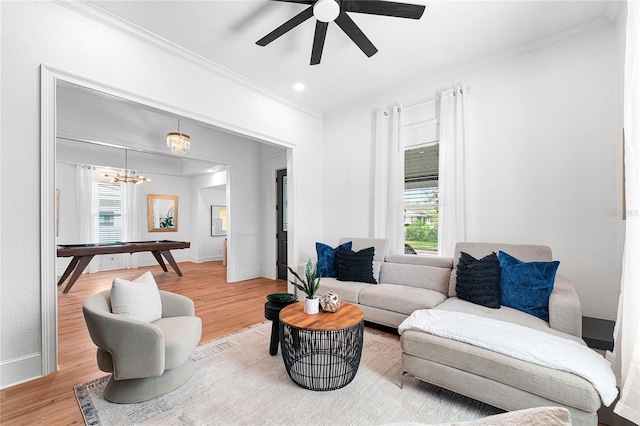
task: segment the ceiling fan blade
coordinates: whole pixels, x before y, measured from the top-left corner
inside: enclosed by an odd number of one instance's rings
[[[424,5],[420,5],[379,0],[357,1],[359,0],[344,0],[340,3],[344,11],[351,12],[369,14],[415,19],[420,19],[424,13],[425,7]]]
[[[315,32],[312,51],[310,65],[316,65],[320,63],[328,26],[328,22],[323,22],[318,20],[316,23]]]
[[[373,56],[378,50],[360,29],[350,17],[342,10],[339,15],[335,20],[335,22],[353,41],[368,57]]]
[[[261,46],[265,46],[313,16],[313,8],[309,7],[302,12],[292,18],[271,32],[261,39],[255,43]]]

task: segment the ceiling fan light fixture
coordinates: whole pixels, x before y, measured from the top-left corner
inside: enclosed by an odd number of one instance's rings
[[[313,14],[316,19],[322,22],[332,22],[339,16],[340,12],[340,7],[337,1],[333,0],[318,0],[313,6]]]
[[[167,134],[167,145],[173,153],[180,154],[184,154],[190,147],[190,137],[185,134],[180,132],[180,120],[178,120],[178,132],[171,132]]]

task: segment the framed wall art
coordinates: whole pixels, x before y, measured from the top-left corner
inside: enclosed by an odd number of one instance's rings
[[[218,205],[211,205],[211,236],[227,236],[227,211],[226,206]]]
[[[148,232],[178,232],[178,196],[153,194],[148,194]]]

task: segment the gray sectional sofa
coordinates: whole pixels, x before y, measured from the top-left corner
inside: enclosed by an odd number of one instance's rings
[[[366,321],[396,328],[416,310],[429,309],[462,312],[505,321],[574,340],[586,346],[581,337],[581,308],[579,299],[571,283],[558,275],[549,302],[549,322],[523,312],[504,306],[494,310],[456,298],[456,269],[460,252],[465,252],[477,258],[502,250],[526,262],[552,260],[551,248],[545,246],[478,243],[458,243],[455,258],[430,256],[402,255],[387,255],[387,241],[382,239],[356,238],[341,238],[339,244],[352,240],[352,251],[374,246],[375,250],[373,269],[377,284],[343,281],[332,278],[322,278],[318,295],[330,291],[337,293],[343,301],[356,305],[363,310]],[[542,406],[562,406],[570,411],[573,425],[597,425],[597,411],[601,405],[600,397],[590,382],[574,374],[536,365],[485,349],[416,330],[406,330],[401,335],[403,378],[411,376],[509,411]]]

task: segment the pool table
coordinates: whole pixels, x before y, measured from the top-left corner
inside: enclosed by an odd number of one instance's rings
[[[184,249],[190,247],[190,242],[185,242],[165,240],[158,241],[123,242],[100,244],[83,244],[61,245],[57,245],[57,257],[73,257],[73,258],[58,282],[58,287],[71,275],[63,293],[67,293],[71,288],[95,255],[130,253],[143,252],[147,251],[152,253],[164,271],[167,272],[168,270],[163,260],[163,256],[179,276],[183,276],[170,251],[176,249]]]

